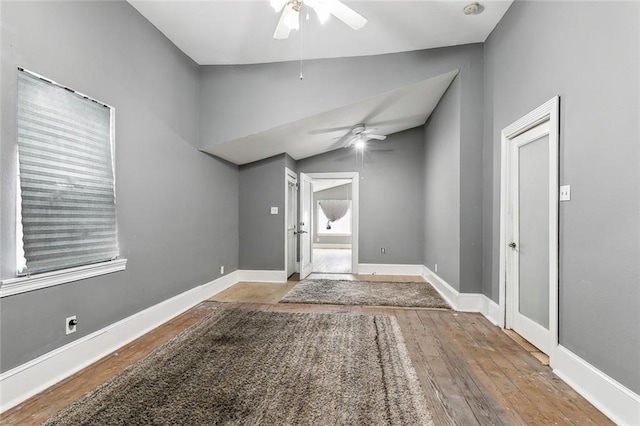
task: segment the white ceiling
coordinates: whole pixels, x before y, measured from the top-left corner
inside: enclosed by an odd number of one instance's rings
[[[343,2],[367,18],[369,23],[361,30],[355,31],[333,17],[325,25],[320,24],[314,12],[310,11],[310,20],[303,20],[302,31],[293,31],[288,40],[276,40],[272,38],[279,16],[271,7],[268,0],[128,0],[136,9],[199,65],[264,63],[304,59],[360,56],[408,51],[480,42],[484,42],[511,4],[513,0],[482,0],[483,12],[477,15],[465,16],[462,8],[473,0],[354,1],[343,0]]]
[[[313,11],[309,10],[310,20],[303,20],[301,31],[293,31],[286,41],[271,38],[280,16],[270,7],[269,0],[127,0],[134,7],[179,48],[200,65],[252,64],[307,59],[349,57],[411,51],[480,42],[484,42],[514,0],[481,0],[482,14],[465,16],[462,9],[474,0],[399,0],[341,1],[368,19],[367,25],[359,31],[353,30],[334,17],[322,26]],[[354,103],[346,106],[238,139],[201,147],[204,151],[238,164],[244,164],[286,152],[295,159],[302,159],[338,148],[337,139],[349,133],[352,126],[362,122],[379,134],[388,135],[424,124],[459,70],[453,71]],[[307,15],[303,6],[302,16]]]
[[[202,150],[237,164],[245,164],[285,152],[297,160],[339,148],[340,138],[350,133],[351,127],[360,123],[365,123],[368,129],[375,129],[376,134],[388,135],[423,125],[458,72],[454,70],[416,83],[410,84],[388,92],[368,98],[361,101],[252,135],[223,143],[204,146]]]

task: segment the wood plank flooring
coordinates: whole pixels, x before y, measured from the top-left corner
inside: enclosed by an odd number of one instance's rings
[[[491,424],[564,425],[608,425],[613,423],[567,385],[505,333],[478,314],[442,310],[325,305],[281,304],[276,303],[296,282],[283,284],[240,283],[202,303],[89,367],[0,416],[0,425],[21,425],[38,424],[150,352],[208,314],[221,302],[232,303],[240,308],[287,312],[341,312],[349,314],[387,315],[396,317],[436,425],[487,425]],[[385,280],[407,280],[407,277],[384,277]]]
[[[351,261],[352,252],[351,249],[321,249],[313,248],[313,272],[324,273],[350,273],[352,268]]]

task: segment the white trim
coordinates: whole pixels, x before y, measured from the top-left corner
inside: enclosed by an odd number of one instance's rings
[[[461,293],[454,288],[442,278],[425,266],[421,265],[421,274],[451,306],[455,310],[463,312],[476,312],[482,314],[495,325],[498,325],[499,313],[499,305],[483,294],[475,293]]]
[[[500,311],[498,325],[502,327],[508,326],[507,315],[507,294],[506,283],[507,271],[506,267],[509,224],[511,220],[508,204],[509,196],[509,177],[511,171],[509,165],[509,148],[511,140],[530,129],[546,121],[549,121],[549,157],[550,161],[549,176],[549,204],[550,208],[549,217],[549,257],[550,261],[549,276],[550,287],[549,308],[549,335],[551,340],[548,346],[551,366],[554,361],[554,352],[558,344],[558,278],[559,274],[558,255],[558,213],[559,209],[558,190],[558,165],[559,157],[558,153],[559,129],[559,106],[560,98],[556,96],[502,130],[501,137],[500,184],[500,227],[499,250],[499,304]]]
[[[230,286],[238,282],[236,271],[199,286],[157,304],[45,354],[22,365],[0,374],[0,410],[5,411],[77,372],[132,341]]]
[[[313,180],[306,173],[300,173],[299,194],[299,214],[298,218],[299,232],[298,237],[300,264],[300,279],[306,278],[313,270],[313,259],[312,238],[314,227],[313,192]]]
[[[285,191],[284,224],[284,270],[288,272],[289,231],[288,226],[289,220],[290,204],[292,201],[289,196],[289,185],[292,184],[296,186],[298,181],[296,173],[287,167],[285,167],[285,176],[284,185]],[[297,200],[293,200],[296,206],[294,216],[294,234],[297,229],[297,204],[298,206]],[[294,238],[296,245],[297,247],[297,238]],[[297,271],[295,265],[293,272]],[[297,195],[297,188],[296,193]]]
[[[434,272],[427,267],[422,264],[422,269],[421,274],[440,294],[449,304],[453,309],[457,309],[458,304],[459,292],[455,289],[443,279]]]
[[[368,275],[387,275],[420,276],[422,272],[422,265],[404,264],[358,264],[358,274]]]
[[[0,283],[0,298],[6,297],[22,293],[67,283],[80,280],[125,270],[127,259],[119,259],[115,260],[71,268],[28,276],[2,280]]]
[[[253,282],[276,283],[285,283],[287,280],[287,275],[286,270],[238,270],[238,282]]]
[[[640,425],[640,395],[635,393],[562,346],[558,344],[553,352],[553,372],[588,401],[617,424],[624,425]],[[501,327],[501,323],[504,319],[504,313],[499,305],[483,294],[474,294],[460,293],[444,280],[424,265],[422,274],[455,310],[481,313],[495,325]]]
[[[559,345],[555,351],[554,373],[580,394],[598,409],[617,424],[622,425],[640,425],[640,396],[596,368],[564,347]]]
[[[314,243],[313,246],[314,249],[351,249],[353,245],[349,244],[327,243]]]
[[[316,179],[350,179],[352,187],[351,189],[352,197],[352,216],[351,236],[352,246],[352,269],[351,273],[355,274],[359,273],[359,266],[358,262],[359,258],[359,204],[359,180],[360,182],[359,172],[324,172],[322,173],[306,173],[306,175],[313,180]]]

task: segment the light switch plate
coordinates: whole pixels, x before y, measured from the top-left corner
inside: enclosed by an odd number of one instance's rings
[[[277,215],[278,213],[278,207],[271,207],[270,213],[272,214],[270,215]]]
[[[564,186],[560,186],[560,201],[570,201],[571,197],[571,189],[570,185],[562,185]]]

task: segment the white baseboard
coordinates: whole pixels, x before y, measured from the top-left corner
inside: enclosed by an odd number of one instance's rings
[[[238,270],[238,282],[253,282],[276,283],[285,283],[288,277],[285,270]]]
[[[422,271],[422,265],[402,264],[358,264],[358,274],[393,275],[407,275],[420,276]]]
[[[6,372],[0,374],[0,412],[6,411],[47,388],[79,371],[128,343],[143,335],[219,292],[238,282],[238,270],[199,286],[166,300],[52,351]]]
[[[421,275],[433,285],[433,286],[447,302],[451,305],[453,309],[463,312],[474,312],[481,313],[495,325],[499,325],[500,308],[498,304],[483,294],[475,293],[461,293],[430,269],[422,265]]]
[[[558,346],[552,359],[550,360],[554,373],[612,420],[620,425],[640,425],[640,396],[636,394],[562,346]],[[500,320],[500,310],[499,305],[485,295],[460,293],[440,277],[428,268],[424,267],[422,274],[454,309],[461,311],[482,313],[489,321],[498,326],[504,322]]]
[[[561,345],[556,348],[554,359],[552,363],[554,373],[618,425],[640,425],[640,396],[596,368]]]
[[[349,244],[329,243],[328,243],[314,243],[313,246],[314,249],[346,249],[351,250],[353,245]]]

